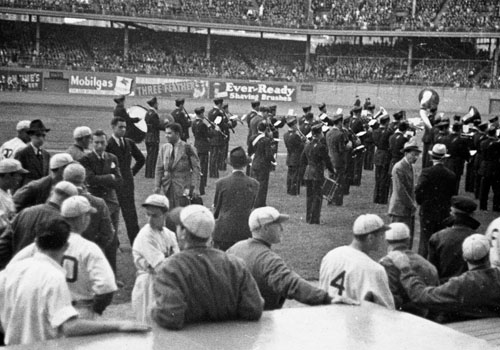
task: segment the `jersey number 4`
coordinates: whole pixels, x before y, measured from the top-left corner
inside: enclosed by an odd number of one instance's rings
[[[344,282],[345,284],[345,276],[346,272],[344,271],[343,271],[340,273],[331,281],[330,286],[338,289],[338,295],[341,296],[342,296],[343,292],[345,289]]]

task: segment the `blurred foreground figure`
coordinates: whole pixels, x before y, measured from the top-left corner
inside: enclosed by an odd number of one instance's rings
[[[203,321],[220,321],[237,319],[250,320],[257,320],[261,317],[264,303],[255,280],[240,259],[216,249],[208,247],[215,223],[213,215],[206,207],[199,205],[190,205],[175,211],[178,215],[172,219],[177,224],[177,234],[182,251],[166,259],[157,269],[157,274],[154,283],[154,293],[156,301],[152,313],[152,317],[160,326],[170,329],[182,329],[185,324]]]
[[[68,239],[70,235],[70,227],[63,219],[55,219],[36,238],[37,252],[31,257],[12,264],[5,270],[0,273],[0,322],[5,333],[5,341],[6,345],[25,344],[31,344],[56,338],[88,335],[115,332],[149,331],[149,327],[125,321],[91,321],[78,319],[78,313],[72,305],[71,295],[66,280],[66,272],[61,266],[65,252],[68,246]]]

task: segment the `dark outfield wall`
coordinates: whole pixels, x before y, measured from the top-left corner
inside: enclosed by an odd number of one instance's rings
[[[236,113],[248,111],[251,100],[261,100],[263,105],[277,104],[279,114],[287,114],[289,109],[293,109],[295,113],[300,114],[302,106],[310,104],[314,107],[324,101],[332,112],[338,107],[349,109],[358,94],[363,103],[368,96],[377,107],[382,106],[391,112],[402,109],[409,110],[418,110],[417,95],[424,86],[414,86],[336,83],[322,83],[264,82],[237,80],[224,80],[199,77],[169,77],[138,75],[115,73],[98,73],[70,71],[10,68],[1,67],[0,75],[11,75],[24,76],[32,88],[26,93],[0,93],[0,102],[84,105],[106,107],[113,106],[112,96],[132,90],[135,95],[128,98],[128,104],[143,104],[153,96],[158,96],[161,108],[171,109],[173,99],[183,96],[188,101],[186,105],[190,112],[198,105],[209,105],[213,96],[219,96],[228,101]],[[476,106],[483,115],[500,113],[500,90],[454,88],[434,87],[441,99],[439,109],[443,112],[465,114],[470,106]]]

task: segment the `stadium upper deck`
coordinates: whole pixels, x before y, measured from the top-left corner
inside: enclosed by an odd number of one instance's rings
[[[453,32],[485,31],[490,32],[500,30],[500,3],[496,0],[376,0],[370,1],[352,0],[195,0],[23,0],[0,0],[0,6],[16,8],[78,13],[169,19],[179,19],[197,22],[214,22],[273,27],[327,29],[428,31],[429,30]]]

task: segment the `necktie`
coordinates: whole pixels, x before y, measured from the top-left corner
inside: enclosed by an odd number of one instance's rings
[[[172,145],[172,149],[169,161],[169,168],[171,171],[175,157],[175,147],[176,146]]]
[[[123,138],[119,138],[119,142],[120,148],[124,149],[122,148],[124,148]]]

